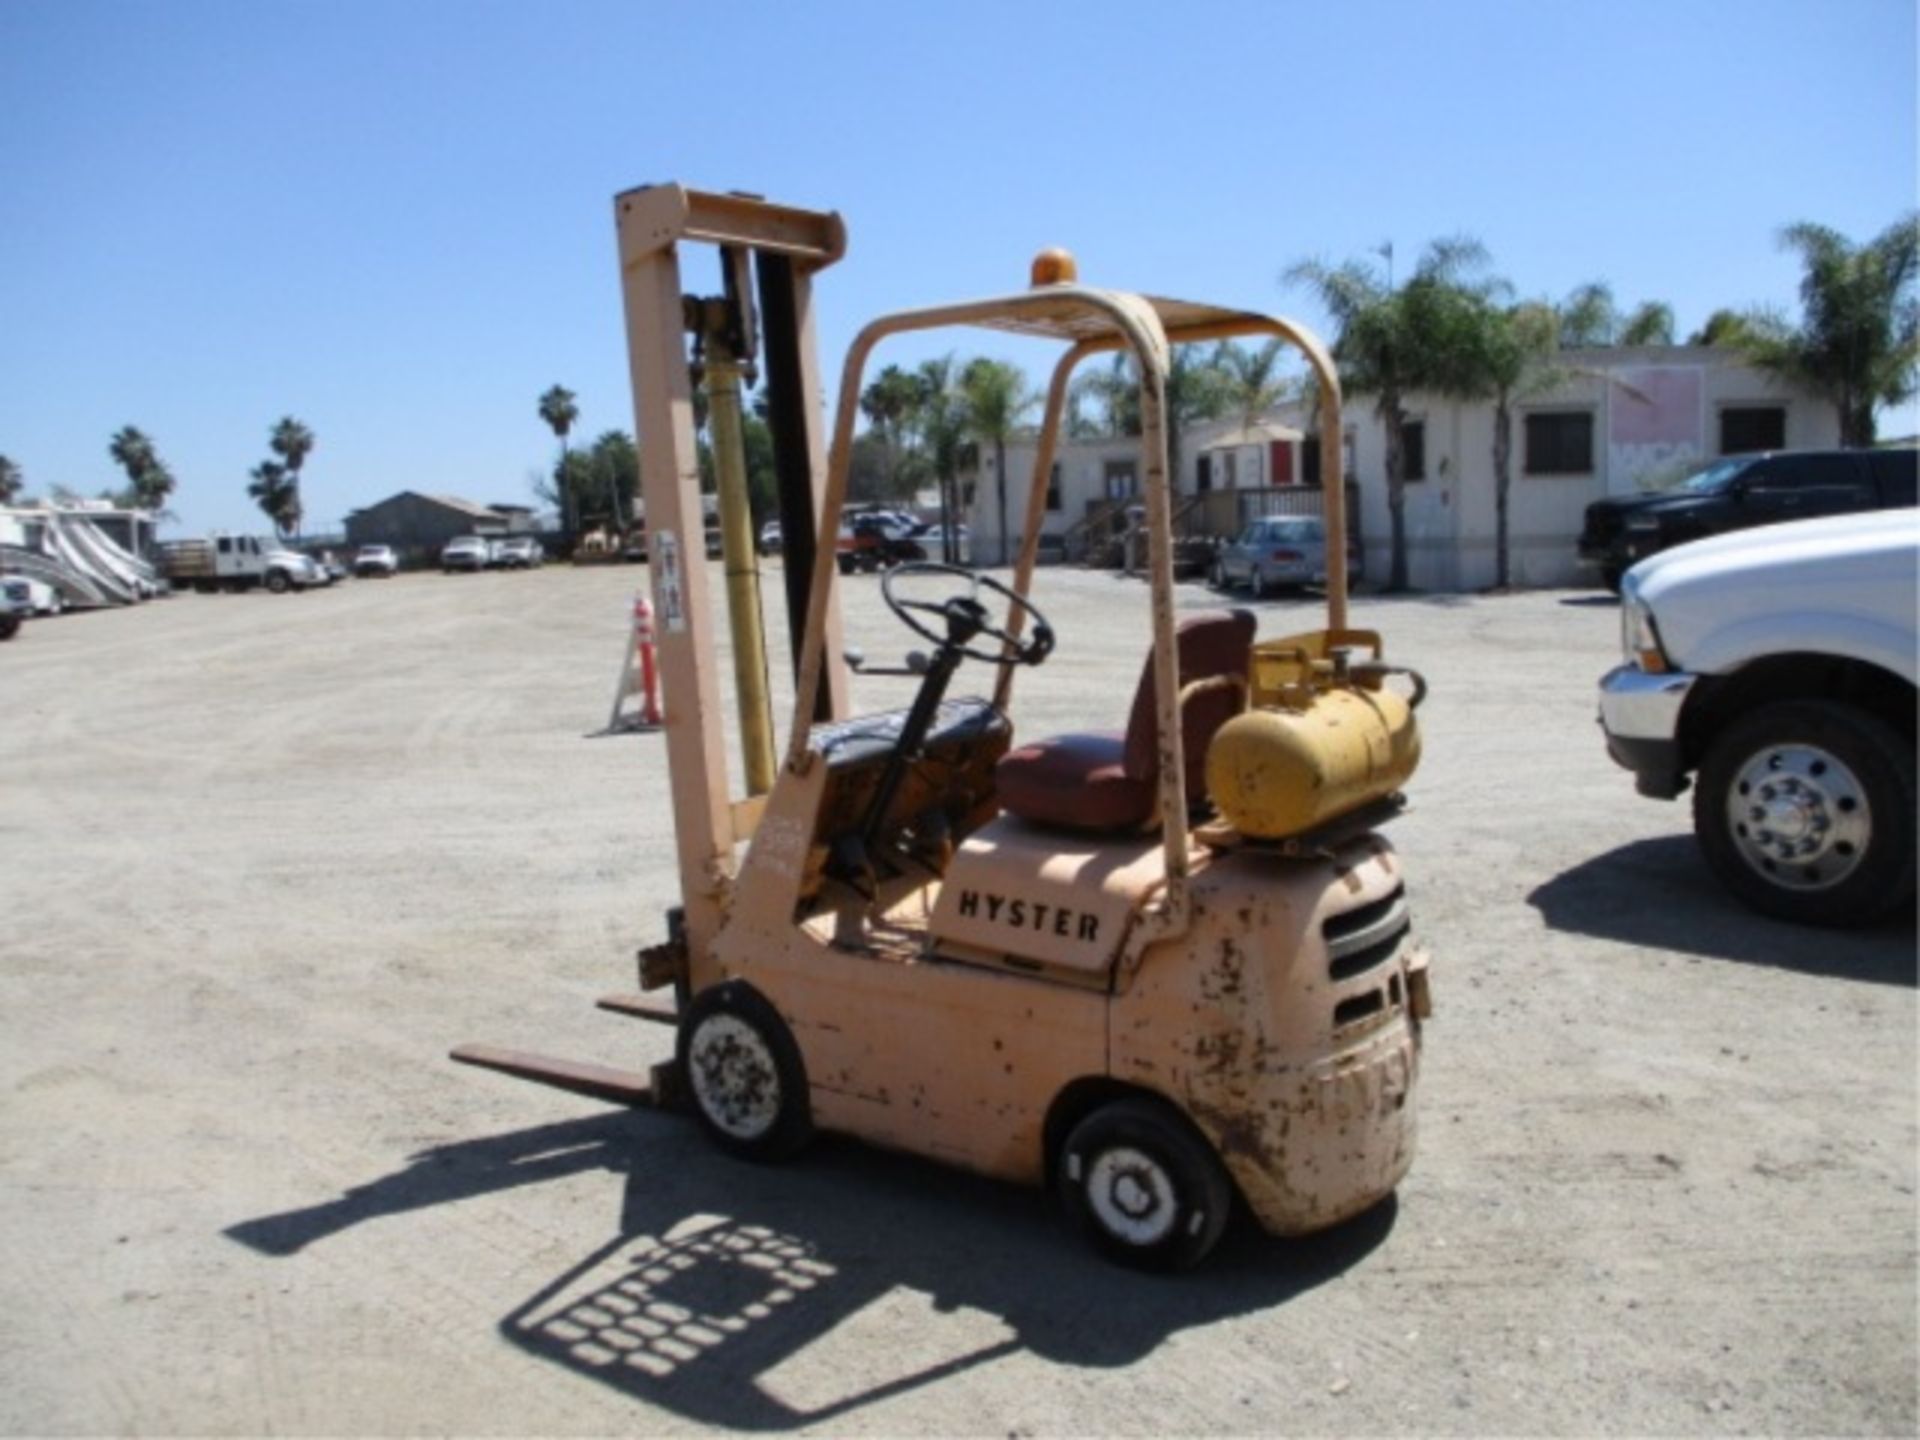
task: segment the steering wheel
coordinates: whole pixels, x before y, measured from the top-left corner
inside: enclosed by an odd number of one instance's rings
[[[900,620],[917,634],[937,646],[983,663],[1038,665],[1051,653],[1055,643],[1054,633],[1042,614],[1030,602],[1000,582],[966,567],[933,562],[916,561],[899,564],[884,573],[881,586],[883,599]],[[894,581],[901,576],[954,575],[968,581],[969,591],[938,601],[910,599],[894,594]],[[1004,598],[1012,608],[1025,613],[1033,622],[1030,636],[1023,641],[1008,629],[989,624],[989,613],[978,597],[983,588]],[[1004,648],[998,652],[983,652],[968,643],[980,636],[999,641]],[[919,616],[937,616],[947,633],[936,633]]]

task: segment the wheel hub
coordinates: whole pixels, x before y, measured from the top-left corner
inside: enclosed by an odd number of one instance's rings
[[[1871,816],[1864,791],[1854,773],[1832,753],[1807,742],[1766,747],[1753,755],[1739,768],[1727,798],[1728,825],[1741,858],[1770,882],[1794,890],[1825,889],[1845,881],[1862,862],[1871,838]]]
[[[1087,1201],[1103,1227],[1113,1235],[1132,1244],[1145,1246],[1158,1242],[1170,1232],[1177,1218],[1176,1195],[1170,1175],[1154,1158],[1132,1147],[1117,1147],[1101,1153],[1090,1167],[1086,1182]]]
[[[722,1131],[744,1141],[765,1134],[779,1118],[780,1084],[774,1059],[758,1030],[732,1015],[716,1015],[700,1024],[690,1041],[688,1052],[689,1079],[702,1110]]]

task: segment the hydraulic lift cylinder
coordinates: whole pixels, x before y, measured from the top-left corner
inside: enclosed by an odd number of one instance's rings
[[[758,796],[771,791],[776,771],[759,582],[746,470],[742,416],[741,365],[720,333],[708,332],[704,373],[709,402],[708,421],[716,473],[717,495],[747,795]]]

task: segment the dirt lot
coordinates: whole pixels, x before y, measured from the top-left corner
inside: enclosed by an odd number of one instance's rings
[[[674,899],[661,739],[602,737],[637,569],[397,579],[298,597],[196,597],[34,624],[0,651],[0,1041],[0,1429],[13,1433],[622,1433],[811,1427],[838,1433],[1915,1433],[1916,1421],[1916,993],[1912,923],[1853,937],[1804,932],[1749,917],[1715,889],[1692,848],[1684,806],[1642,801],[1604,757],[1593,722],[1593,681],[1614,659],[1617,612],[1599,597],[1553,594],[1357,605],[1433,683],[1415,811],[1394,827],[1436,967],[1418,1159],[1395,1204],[1306,1244],[1235,1233],[1203,1272],[1166,1282],[1110,1270],[1072,1245],[1042,1197],[835,1142],[771,1171],[721,1159],[684,1119],[619,1111],[445,1063],[448,1045],[475,1038],[638,1067],[669,1052],[670,1032],[595,1012]],[[1144,643],[1144,592],[1109,575],[1050,572],[1039,591],[1063,646],[1016,707],[1027,734],[1120,719]],[[859,579],[848,632],[876,661],[905,647]],[[1278,600],[1261,606],[1269,636],[1310,618]],[[630,1362],[604,1339],[624,1317],[646,1342]],[[863,681],[872,706],[905,703],[904,681]]]

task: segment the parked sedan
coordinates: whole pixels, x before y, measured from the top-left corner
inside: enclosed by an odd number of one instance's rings
[[[353,563],[353,572],[362,578],[373,577],[389,578],[399,569],[397,555],[391,547],[386,545],[363,545],[356,554]]]
[[[450,541],[441,552],[440,561],[443,572],[450,573],[456,570],[479,571],[487,568],[492,559],[491,547],[486,539],[476,536],[464,536]]]
[[[1324,583],[1326,538],[1322,520],[1307,516],[1269,516],[1250,521],[1238,536],[1221,546],[1215,557],[1211,579],[1218,589],[1245,583],[1256,598],[1263,595],[1271,588],[1289,588]]]
[[[543,548],[533,536],[514,536],[496,542],[497,548],[494,563],[503,568],[517,568],[530,569],[542,565],[545,557]]]

